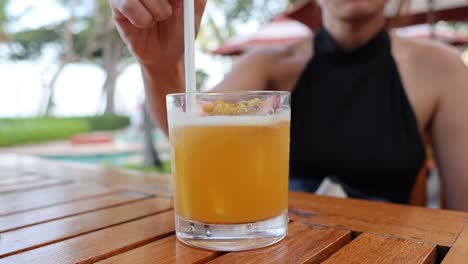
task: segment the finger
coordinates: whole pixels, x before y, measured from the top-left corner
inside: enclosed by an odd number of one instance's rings
[[[131,25],[130,21],[117,9],[113,7],[111,9],[114,20],[120,25],[123,24],[129,24]]]
[[[171,5],[175,8],[182,8],[183,6],[184,0],[170,0]]]
[[[204,11],[207,1],[208,0],[191,0],[195,2],[194,3],[195,11],[196,15],[201,17]],[[184,0],[169,0],[170,3],[174,9],[183,8],[184,2]]]
[[[171,5],[168,0],[141,0],[143,4],[146,8],[152,15],[154,20],[157,21],[163,21],[165,20],[172,15],[173,10]]]
[[[120,11],[113,7],[112,8],[112,13],[115,21],[118,26],[116,28],[123,41],[126,42],[126,37],[129,33],[134,27],[131,23]]]
[[[203,16],[207,0],[195,0],[195,10],[196,28],[197,33]]]
[[[124,17],[134,25],[134,26],[142,28],[146,28],[152,25],[154,22],[152,14],[149,12],[140,0],[111,0],[111,5],[112,3],[113,8],[121,13],[116,12],[116,19]]]
[[[208,1],[204,0],[195,0],[195,9],[196,13],[201,13],[199,14],[203,13],[204,9],[205,9],[206,3]]]

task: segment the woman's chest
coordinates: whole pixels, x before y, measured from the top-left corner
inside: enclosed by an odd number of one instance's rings
[[[292,103],[292,128],[291,132],[292,150],[298,156],[306,156],[311,155],[328,160],[332,159],[371,162],[383,162],[388,164],[408,160],[413,156],[419,157],[422,150],[418,116],[406,94],[406,90],[393,61],[378,61],[367,64],[360,64],[354,65],[344,64],[334,65],[318,60],[307,68],[304,74],[311,74],[301,79],[293,92]]]
[[[427,66],[414,61],[414,57],[408,56],[401,56],[397,51],[394,55],[395,60],[400,76],[401,81],[409,102],[412,107],[416,117],[421,135],[426,136],[428,135],[432,120],[435,113],[437,104],[439,91],[440,87],[436,81],[437,77],[432,74],[430,77],[426,70]]]

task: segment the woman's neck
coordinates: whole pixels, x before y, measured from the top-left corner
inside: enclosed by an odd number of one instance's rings
[[[384,27],[385,23],[385,18],[383,14],[379,14],[369,19],[364,20],[360,21],[345,21],[336,19],[324,14],[324,26],[336,42],[337,46],[343,50],[352,50],[358,47],[363,45],[369,41]]]

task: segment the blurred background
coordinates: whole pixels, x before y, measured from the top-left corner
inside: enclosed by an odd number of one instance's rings
[[[170,173],[170,149],[166,137],[152,125],[144,111],[144,90],[139,67],[119,38],[114,26],[107,0],[0,0],[0,151],[28,154],[54,159],[99,164],[114,167]],[[272,45],[284,45],[309,36],[321,25],[320,9],[314,0],[278,0],[274,1],[256,0],[209,0],[197,43],[197,85],[199,90],[207,90],[217,84],[229,70],[238,55],[251,48]],[[388,26],[399,35],[423,41],[430,39],[447,43],[456,47],[468,66],[468,0],[389,0],[387,10]]]
[[[54,159],[103,164],[109,166],[120,166],[135,169],[169,172],[169,146],[163,134],[152,128],[148,118],[144,115],[144,93],[140,70],[116,32],[107,0],[46,0],[42,1],[22,0],[0,0],[0,146],[2,151],[25,153]],[[221,80],[230,67],[232,58],[211,53],[225,40],[240,33],[250,33],[283,9],[290,3],[286,0],[270,3],[264,2],[214,0],[209,3],[197,46],[198,88],[202,90],[211,87]]]

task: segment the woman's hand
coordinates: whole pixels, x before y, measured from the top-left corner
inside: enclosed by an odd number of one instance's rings
[[[184,50],[183,5],[183,0],[110,0],[114,16],[120,35],[126,43],[131,51],[140,63],[155,68],[170,66],[171,68],[181,62]],[[193,0],[195,3],[195,21],[197,32],[201,20],[206,2],[206,0]]]

